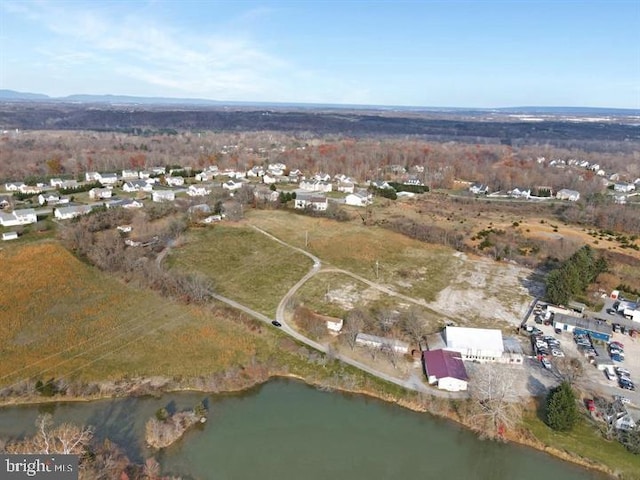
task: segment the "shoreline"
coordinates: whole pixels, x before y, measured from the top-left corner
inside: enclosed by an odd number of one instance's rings
[[[431,409],[422,402],[404,398],[398,398],[391,394],[364,388],[353,389],[325,384],[289,373],[270,374],[267,378],[251,380],[245,384],[212,391],[194,387],[162,388],[168,384],[140,392],[134,390],[116,393],[98,393],[94,395],[76,396],[65,396],[43,397],[34,395],[26,398],[14,397],[8,397],[0,400],[0,408],[45,405],[55,403],[81,403],[94,402],[112,399],[155,397],[160,397],[167,394],[194,393],[200,393],[210,395],[238,395],[260,387],[271,381],[281,379],[298,381],[310,387],[330,392],[338,392],[344,394],[364,396],[390,404],[394,404],[415,412],[428,414],[454,423],[458,426],[477,434],[475,430],[454,415],[446,408],[440,408],[438,412]],[[563,450],[555,448],[545,444],[536,438],[527,429],[520,432],[508,432],[504,438],[504,442],[509,442],[539,451],[559,459],[579,466],[588,470],[605,474],[613,478],[620,478],[613,470],[606,466]],[[143,378],[126,382],[133,387],[139,386],[143,382],[147,382],[151,380]],[[450,400],[446,400],[443,404],[450,407]],[[429,396],[430,400],[438,397]]]

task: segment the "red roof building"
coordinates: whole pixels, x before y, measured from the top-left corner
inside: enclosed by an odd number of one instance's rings
[[[430,384],[435,385],[440,389],[451,391],[462,391],[467,390],[468,376],[460,354],[456,352],[439,349],[423,352],[422,358],[425,373]]]

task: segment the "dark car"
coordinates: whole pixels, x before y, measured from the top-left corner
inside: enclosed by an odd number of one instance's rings
[[[271,324],[277,327],[281,327],[282,325],[281,323],[276,320],[274,320],[270,323],[273,323]]]

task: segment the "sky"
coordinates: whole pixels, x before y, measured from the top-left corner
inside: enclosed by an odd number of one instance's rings
[[[105,94],[197,98],[228,101],[455,107],[575,106],[640,108],[640,0],[429,0],[359,1],[355,0],[223,1],[210,0],[30,1],[0,0],[0,88],[58,96],[73,94]]]

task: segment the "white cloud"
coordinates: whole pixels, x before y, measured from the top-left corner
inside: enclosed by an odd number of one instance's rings
[[[82,71],[110,66],[112,72],[135,80],[132,84],[148,83],[153,91],[167,95],[185,95],[224,99],[266,99],[272,96],[277,85],[276,78],[290,75],[294,68],[286,62],[266,52],[250,39],[226,34],[223,38],[214,32],[205,34],[182,30],[173,26],[160,24],[152,19],[130,14],[120,19],[114,12],[104,8],[91,10],[85,5],[49,3],[20,3],[6,2],[3,7],[8,12],[25,18],[54,35],[53,39],[36,49],[49,63],[49,67],[58,73],[65,68],[73,69],[74,77],[87,73]],[[253,19],[265,13],[258,10],[247,14]],[[145,92],[112,92],[118,93],[141,94]]]

